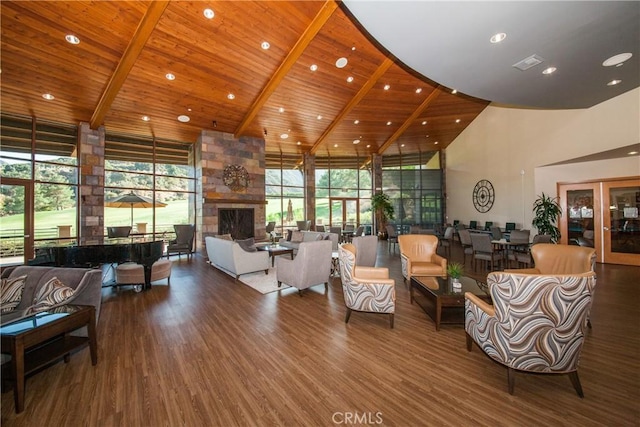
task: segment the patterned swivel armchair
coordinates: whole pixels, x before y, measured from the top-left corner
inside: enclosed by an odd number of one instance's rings
[[[356,247],[352,244],[343,244],[339,249],[340,271],[345,304],[347,308],[345,323],[348,323],[352,310],[358,311],[389,314],[390,328],[394,327],[395,298],[395,281],[389,278],[389,273],[387,268],[356,266]]]
[[[533,275],[498,272],[492,272],[486,278],[494,306],[488,304],[471,293],[465,293],[465,327],[468,351],[471,351],[473,341],[490,357],[508,368],[508,392],[513,395],[515,371],[542,373],[568,374],[578,396],[584,397],[577,371],[584,336],[585,322],[590,310],[596,280],[594,272],[568,275]]]
[[[402,273],[406,283],[410,283],[411,276],[439,276],[445,278],[447,277],[447,259],[438,255],[436,252],[438,247],[438,238],[434,235],[424,235],[420,234],[416,235],[409,234],[398,236],[401,255],[401,259]]]

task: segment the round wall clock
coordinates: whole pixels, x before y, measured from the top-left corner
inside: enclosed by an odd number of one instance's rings
[[[494,201],[495,195],[493,186],[490,181],[486,180],[480,180],[475,186],[473,192],[472,199],[473,197],[473,203],[476,210],[482,213],[488,212],[492,208]]]
[[[233,191],[238,191],[245,190],[249,185],[250,181],[250,177],[248,172],[243,166],[239,165],[230,165],[226,166],[223,172],[223,183]]]

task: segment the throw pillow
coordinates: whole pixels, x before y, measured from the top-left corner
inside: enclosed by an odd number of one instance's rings
[[[57,277],[53,277],[38,290],[34,298],[33,305],[29,308],[29,312],[32,313],[45,310],[55,305],[61,304],[70,300],[75,295],[75,289],[69,287],[60,281]]]
[[[327,234],[324,238],[324,240],[331,240],[331,238],[330,234]]]
[[[1,280],[0,287],[0,313],[7,313],[12,311],[19,305],[21,301],[27,275],[25,275],[13,278],[5,278]]]
[[[304,233],[303,235],[302,231],[293,231],[292,233],[291,242],[294,243],[300,243],[302,242],[304,238]]]
[[[291,231],[293,230],[287,230],[286,242],[287,241],[291,241],[293,232]]]
[[[254,238],[247,238],[249,239],[240,240],[236,240],[236,244],[237,242],[241,248],[247,252],[256,252],[257,248],[255,247],[255,243]]]
[[[316,239],[316,241],[320,241],[324,240],[323,235],[321,234],[319,234]]]

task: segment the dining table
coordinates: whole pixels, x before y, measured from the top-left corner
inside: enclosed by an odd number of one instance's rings
[[[527,247],[531,244],[527,241],[511,241],[503,238],[496,240],[491,240],[491,244],[504,248],[503,255],[503,265],[506,266],[509,261],[509,253],[510,249],[515,249],[519,247]]]

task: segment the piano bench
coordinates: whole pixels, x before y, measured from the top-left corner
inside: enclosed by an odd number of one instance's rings
[[[116,285],[145,285],[145,274],[143,265],[131,262],[127,262],[119,265],[116,268]]]

